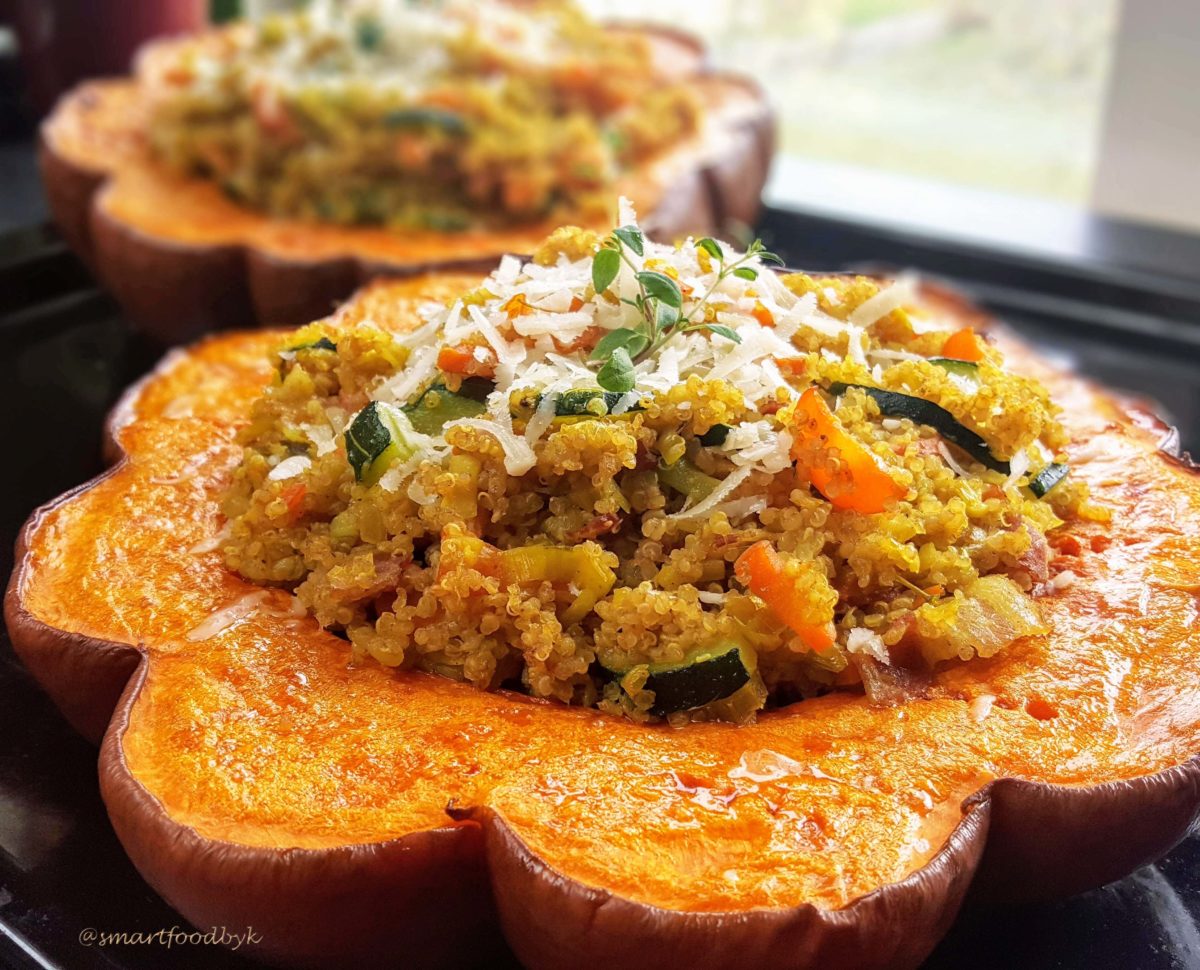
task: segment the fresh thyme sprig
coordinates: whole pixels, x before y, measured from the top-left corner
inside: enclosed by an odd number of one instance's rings
[[[742,340],[732,328],[706,320],[705,310],[711,297],[724,280],[731,276],[746,280],[757,280],[758,271],[748,264],[755,259],[782,264],[778,256],[766,250],[761,241],[756,239],[744,254],[729,262],[721,245],[714,239],[705,236],[694,245],[717,262],[719,267],[716,277],[705,293],[684,312],[684,296],[677,282],[665,273],[637,268],[628,253],[644,256],[644,238],[638,226],[627,225],[617,228],[605,240],[592,263],[592,283],[597,296],[606,293],[615,281],[624,262],[633,272],[639,289],[633,299],[621,298],[621,302],[636,308],[639,319],[635,325],[609,331],[592,350],[590,358],[602,362],[597,374],[597,383],[605,390],[624,393],[636,386],[634,369],[637,363],[657,352],[678,334],[706,330],[738,343]]]

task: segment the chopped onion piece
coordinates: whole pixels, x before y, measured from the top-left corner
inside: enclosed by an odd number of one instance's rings
[[[730,473],[706,498],[692,507],[665,517],[668,521],[683,521],[709,514],[742,484],[749,476],[753,469],[749,466],[743,466]]]
[[[1027,449],[1022,449],[1014,454],[1010,462],[1010,473],[1004,483],[1005,488],[1013,487],[1028,471],[1030,467],[1030,458]]]
[[[846,643],[847,652],[868,655],[885,664],[890,663],[890,658],[886,647],[881,637],[869,629],[861,627],[855,627],[848,632]]]
[[[937,450],[941,456],[956,475],[960,477],[969,477],[967,472],[962,468],[954,458],[948,447],[944,441],[939,439],[937,443]]]

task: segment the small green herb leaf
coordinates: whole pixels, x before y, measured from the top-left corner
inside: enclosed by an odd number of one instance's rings
[[[678,310],[660,301],[655,306],[655,328],[658,333],[665,333],[671,330],[680,320],[680,314]]]
[[[715,259],[723,260],[724,256],[723,251],[718,243],[713,239],[709,237],[705,237],[697,241],[696,246],[706,252]]]
[[[593,349],[590,355],[591,359],[607,359],[616,349],[624,348],[631,358],[636,356],[646,349],[649,343],[648,338],[641,332],[627,328],[622,328],[608,332],[603,336]]]
[[[735,343],[740,344],[741,340],[740,335],[735,331],[727,326],[714,324],[708,324],[707,329],[712,333],[717,334],[730,340]]]
[[[739,278],[752,281],[757,279],[758,274],[757,271],[750,267],[745,266],[734,269],[733,271],[733,275]]]
[[[678,309],[682,306],[682,294],[674,280],[664,274],[654,271],[640,271],[635,275],[638,281],[646,292],[647,296],[658,300],[668,306]]]
[[[597,383],[605,390],[622,393],[630,392],[635,387],[635,376],[633,362],[627,350],[622,347],[618,347],[613,350],[611,357],[600,369],[597,374]]]
[[[614,229],[613,234],[632,251],[639,256],[644,256],[644,238],[640,229],[632,224]]]
[[[607,290],[616,278],[620,268],[620,254],[614,249],[601,249],[594,257],[592,267],[592,280],[595,291],[598,295]]]

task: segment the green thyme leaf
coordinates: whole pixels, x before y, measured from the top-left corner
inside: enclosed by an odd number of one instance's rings
[[[614,249],[601,249],[594,257],[592,267],[592,278],[593,286],[597,295],[606,291],[616,278],[620,268],[620,254]]]
[[[674,280],[662,273],[644,270],[637,273],[636,278],[649,297],[656,299],[669,306],[678,309],[682,306],[682,294]]]
[[[640,229],[632,224],[614,229],[612,234],[616,237],[638,256],[644,256],[644,238]]]
[[[717,334],[730,340],[735,343],[740,344],[741,340],[740,335],[728,326],[713,324],[708,324],[707,329],[712,333]]]
[[[624,347],[618,347],[613,350],[611,357],[599,370],[597,374],[597,383],[605,390],[622,393],[630,392],[635,387],[635,376],[633,363],[629,353]]]
[[[631,357],[635,357],[648,347],[649,341],[645,334],[629,328],[621,328],[609,332],[603,336],[590,353],[591,359],[608,359],[616,349],[624,349]]]
[[[759,241],[759,246],[753,253],[760,261],[768,263],[773,263],[781,266],[784,265],[784,260],[776,254],[761,247],[761,241]]]
[[[758,275],[757,271],[750,267],[746,266],[742,266],[733,270],[733,275],[739,278],[747,280],[756,280]]]
[[[664,333],[672,329],[680,320],[680,314],[678,310],[660,301],[656,304],[655,313],[655,325],[658,332]]]
[[[702,249],[715,259],[724,260],[724,254],[718,242],[709,237],[704,237],[696,242],[696,246],[700,249]]]
[[[363,18],[355,23],[355,41],[363,51],[373,51],[379,48],[384,38],[384,31],[381,24],[373,18]]]

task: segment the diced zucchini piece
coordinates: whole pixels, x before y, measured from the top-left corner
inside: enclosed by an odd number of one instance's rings
[[[1063,463],[1050,463],[1029,481],[1029,487],[1033,494],[1039,498],[1043,497],[1053,488],[1066,478],[1069,472],[1068,466]]]
[[[975,362],[943,357],[933,357],[928,359],[930,363],[940,367],[948,372],[965,376],[978,377],[978,364]]]
[[[658,716],[695,709],[730,696],[750,681],[755,663],[746,654],[749,648],[736,642],[724,641],[694,654],[681,663],[670,665],[649,665],[649,676],[644,687],[654,692],[655,698],[650,714]],[[625,673],[613,671],[614,676],[621,677]]]
[[[483,402],[494,387],[491,382],[478,378],[467,378],[457,392],[451,392],[440,382],[432,385],[414,401],[403,409],[415,430],[423,434],[434,436],[440,435],[446,424],[457,419],[478,416],[486,410]]]
[[[385,126],[398,129],[405,128],[424,127],[437,128],[451,135],[463,135],[466,131],[466,124],[462,116],[445,110],[428,107],[412,107],[390,111],[382,118]]]
[[[286,348],[285,352],[295,352],[306,349],[336,351],[338,346],[327,337],[323,336],[314,341]]]
[[[701,471],[685,457],[669,466],[659,465],[658,476],[660,483],[690,498],[693,503],[703,500],[721,483],[718,479]]]
[[[830,384],[828,391],[835,395],[841,395],[851,388],[858,388],[875,400],[882,414],[894,417],[907,418],[916,423],[931,427],[946,439],[961,448],[973,458],[990,469],[1006,474],[1010,472],[1009,462],[996,458],[983,438],[962,424],[948,411],[935,403],[913,396],[864,385],[839,383]]]
[[[623,393],[587,388],[580,388],[566,391],[559,395],[555,403],[555,417],[599,417],[611,414],[612,410],[625,395]],[[626,408],[626,412],[645,410],[638,399],[630,407]]]
[[[721,424],[716,424],[711,427],[702,435],[698,438],[701,444],[708,447],[723,445],[729,434],[732,429],[729,425]]]
[[[974,362],[942,357],[929,358],[929,363],[933,364],[946,371],[955,385],[966,393],[973,394],[978,390],[980,380],[978,370],[978,364]]]
[[[373,401],[357,414],[344,435],[347,457],[357,481],[373,486],[393,462],[407,460],[415,453],[414,428],[402,410],[384,402]]]

